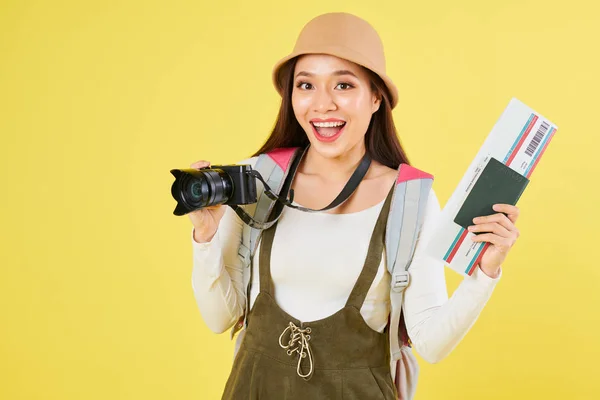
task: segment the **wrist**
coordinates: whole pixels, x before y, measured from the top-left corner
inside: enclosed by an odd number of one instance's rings
[[[483,268],[482,269],[481,264],[479,264],[479,268],[489,277],[493,279],[497,279],[499,277],[501,270],[501,266],[499,266],[496,268],[492,270]]]

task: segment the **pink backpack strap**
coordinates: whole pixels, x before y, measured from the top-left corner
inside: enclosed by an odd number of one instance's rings
[[[292,157],[298,148],[296,147],[289,147],[287,148],[278,148],[266,153],[284,172],[289,168]]]
[[[422,178],[434,180],[434,176],[428,173],[407,164],[403,164],[399,167],[400,171],[398,175],[397,184],[403,182],[416,179],[422,179]]]

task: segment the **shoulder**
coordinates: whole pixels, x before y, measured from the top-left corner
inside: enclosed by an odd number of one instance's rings
[[[378,162],[379,161],[372,160],[371,165],[367,173],[364,178],[366,180],[378,180],[385,181],[389,180],[393,181],[397,175],[398,171],[391,168]]]

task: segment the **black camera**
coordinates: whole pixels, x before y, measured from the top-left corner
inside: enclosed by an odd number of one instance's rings
[[[256,186],[256,178],[249,173],[253,170],[250,165],[223,165],[197,169],[175,169],[169,170],[175,178],[171,188],[172,197],[178,202],[173,214],[180,216],[198,209],[218,205],[239,205],[256,203],[257,199]]]

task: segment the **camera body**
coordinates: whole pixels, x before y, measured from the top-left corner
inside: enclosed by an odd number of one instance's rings
[[[172,195],[178,203],[174,211],[174,215],[184,215],[197,209],[219,205],[239,205],[257,203],[256,178],[248,173],[252,171],[251,165],[219,165],[198,169],[174,169],[170,170],[176,179],[171,188]]]
[[[227,201],[222,204],[229,205],[240,205],[257,203],[256,178],[246,173],[252,171],[252,167],[249,165],[222,165],[220,166],[212,166],[210,170],[221,170],[227,174],[231,180],[233,189]]]

